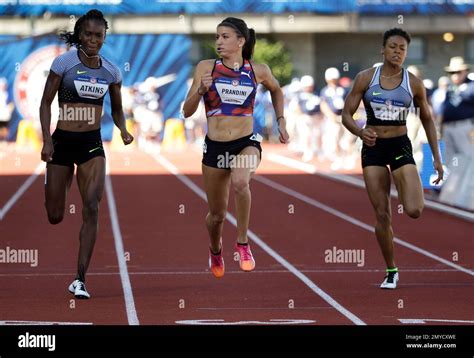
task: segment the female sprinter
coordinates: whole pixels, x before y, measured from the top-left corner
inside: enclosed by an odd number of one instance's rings
[[[384,32],[382,51],[385,60],[381,66],[364,70],[357,75],[352,89],[345,102],[342,117],[342,123],[351,132],[363,140],[362,163],[364,178],[369,198],[375,211],[376,220],[375,233],[387,267],[385,278],[380,287],[387,289],[395,289],[399,278],[398,270],[394,261],[393,232],[391,224],[390,190],[391,174],[394,180],[404,212],[411,218],[419,218],[424,206],[423,191],[412,153],[411,143],[407,135],[406,120],[409,111],[414,108],[419,115],[430,145],[434,160],[433,164],[438,173],[438,177],[433,183],[439,183],[443,177],[443,171],[434,124],[431,115],[422,81],[402,67],[411,38],[403,29],[395,28]],[[362,129],[358,127],[352,117],[356,111],[362,99],[367,113],[367,126]],[[390,172],[386,166],[390,165]]]
[[[244,20],[228,17],[217,26],[216,41],[216,50],[221,58],[200,61],[196,67],[193,82],[183,107],[185,117],[192,115],[195,111],[201,98],[204,97],[208,126],[208,132],[204,144],[202,168],[209,207],[206,222],[210,238],[209,266],[214,276],[218,278],[223,277],[225,269],[222,253],[222,232],[228,204],[229,192],[231,184],[235,194],[235,204],[237,216],[237,237],[235,248],[239,254],[240,268],[244,271],[252,271],[255,267],[255,261],[251,252],[247,236],[250,216],[251,198],[249,183],[261,160],[261,136],[253,133],[253,112],[257,83],[263,84],[270,92],[279,127],[280,142],[286,143],[289,138],[286,129],[286,121],[283,114],[283,94],[268,65],[253,63],[251,59],[256,39],[254,30],[248,28]]]
[[[120,130],[124,144],[130,144],[134,139],[126,130],[121,101],[121,74],[119,68],[98,54],[104,42],[108,25],[101,12],[97,10],[91,10],[86,14],[80,17],[75,24],[74,33],[63,33],[61,36],[67,44],[75,47],[54,60],[45,86],[40,108],[40,117],[43,134],[43,145],[41,157],[47,164],[45,187],[45,204],[49,221],[52,225],[60,223],[63,219],[67,192],[71,184],[74,173],[74,164],[77,164],[77,181],[83,204],[83,222],[79,236],[80,244],[76,279],[69,285],[69,290],[77,298],[91,298],[85,287],[85,278],[97,236],[99,203],[103,192],[105,176],[105,156],[100,133],[103,100],[109,89],[110,93],[113,121]],[[53,135],[50,134],[51,112],[51,104],[57,92],[60,110],[59,121]]]

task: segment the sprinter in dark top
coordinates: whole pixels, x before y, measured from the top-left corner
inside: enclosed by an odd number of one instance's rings
[[[45,86],[40,108],[40,117],[44,142],[41,157],[47,164],[45,184],[45,204],[50,224],[58,224],[63,220],[67,193],[74,175],[74,163],[77,167],[77,181],[83,204],[82,214],[83,220],[79,238],[80,242],[76,277],[69,287],[69,291],[77,298],[91,298],[85,287],[85,278],[95,244],[98,226],[98,210],[104,187],[105,173],[105,157],[100,131],[103,101],[106,94],[110,93],[113,121],[120,130],[123,142],[127,145],[133,141],[132,135],[126,130],[120,90],[122,81],[119,68],[98,54],[104,42],[108,25],[101,12],[97,10],[91,10],[86,14],[80,17],[75,25],[73,33],[64,33],[60,36],[73,48],[54,60]],[[52,135],[50,134],[51,114],[51,104],[58,92],[59,116],[57,127]]]
[[[383,65],[362,71],[357,75],[353,87],[346,100],[342,115],[342,123],[349,131],[363,140],[362,163],[364,178],[369,198],[374,208],[376,219],[375,233],[387,266],[387,273],[380,287],[388,289],[395,289],[400,276],[394,258],[390,200],[391,174],[397,187],[399,198],[403,206],[403,212],[412,218],[419,218],[424,206],[423,191],[417,169],[413,159],[411,143],[407,135],[406,120],[409,111],[416,111],[419,115],[426,133],[434,158],[434,167],[438,173],[438,177],[433,183],[439,183],[444,176],[435,128],[427,101],[426,94],[422,81],[402,67],[411,38],[403,29],[395,28],[384,32],[382,52],[384,58]],[[362,129],[358,127],[353,118],[361,100],[363,100],[367,114],[367,126]]]

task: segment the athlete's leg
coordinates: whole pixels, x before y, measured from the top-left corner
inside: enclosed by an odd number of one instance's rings
[[[424,207],[423,191],[420,179],[415,165],[411,164],[407,164],[393,171],[392,174],[403,206],[403,210],[409,217],[414,218],[420,217]]]
[[[391,224],[390,190],[390,174],[388,168],[380,166],[366,166],[363,170],[364,178],[368,194],[376,215],[376,220],[375,233],[387,266],[389,268],[396,268],[394,260],[393,239],[393,232]]]
[[[99,204],[101,200],[103,192],[105,179],[105,158],[101,156],[97,156],[78,166],[77,175],[77,180],[83,204],[82,217],[83,215],[83,222],[80,233],[80,246],[78,260],[78,270],[76,278],[85,283],[85,276],[88,268],[95,244],[98,227],[98,220]]]
[[[72,167],[48,163],[47,165],[45,183],[45,206],[47,211],[48,219],[51,224],[58,224],[63,220],[65,208],[67,192],[70,187],[74,173],[74,167]]]
[[[250,181],[260,162],[260,155],[259,151],[256,147],[250,146],[243,149],[235,160],[241,164],[240,167],[232,168],[231,181],[235,196],[235,204],[237,220],[237,243],[248,243],[247,232],[249,226],[251,202],[251,194],[249,185]]]
[[[202,164],[202,170],[204,179],[204,183],[209,207],[209,211],[206,217],[206,223],[210,238],[210,247],[213,253],[217,253],[221,250],[220,241],[222,234],[224,221],[226,216],[228,201],[229,197],[230,177],[231,174],[229,170],[215,168]]]

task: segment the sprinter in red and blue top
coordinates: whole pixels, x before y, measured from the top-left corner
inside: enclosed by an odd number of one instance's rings
[[[414,110],[418,113],[428,139],[434,159],[433,164],[438,176],[433,183],[438,184],[443,179],[443,171],[435,127],[427,100],[424,86],[421,80],[403,68],[403,63],[406,57],[411,38],[407,32],[399,28],[393,28],[384,33],[381,53],[384,58],[383,65],[365,70],[356,75],[353,87],[346,99],[342,115],[342,123],[352,133],[363,140],[362,163],[364,179],[369,198],[374,209],[376,219],[375,234],[387,266],[386,275],[380,287],[384,289],[395,289],[399,280],[399,273],[394,260],[393,233],[391,218],[390,193],[392,176],[397,187],[399,198],[403,206],[403,212],[413,219],[420,217],[424,206],[423,191],[413,156],[411,142],[407,135],[406,119],[408,112]],[[352,117],[363,100],[367,114],[367,124],[365,128],[359,128]]]
[[[218,25],[216,35],[216,50],[221,58],[201,61],[196,68],[193,81],[183,107],[184,116],[189,117],[195,112],[202,97],[204,97],[208,127],[203,150],[202,168],[209,207],[209,211],[206,217],[206,223],[210,238],[209,265],[211,271],[217,279],[223,276],[225,270],[222,252],[222,232],[227,210],[230,186],[234,188],[237,223],[237,238],[235,248],[239,255],[240,268],[244,271],[252,271],[255,267],[255,262],[248,243],[247,232],[249,224],[251,201],[249,183],[261,160],[261,135],[253,133],[253,112],[257,85],[262,84],[270,91],[273,105],[277,118],[281,142],[286,143],[289,139],[286,129],[286,122],[283,112],[284,105],[283,94],[279,85],[267,65],[254,63],[251,59],[255,43],[255,33],[253,29],[249,29],[243,20],[229,16]]]
[[[212,74],[213,81],[209,90],[204,94],[204,98],[207,117],[237,116],[252,117],[253,113],[257,84],[251,62],[245,59],[241,68],[230,68],[225,65],[223,59],[216,59]]]

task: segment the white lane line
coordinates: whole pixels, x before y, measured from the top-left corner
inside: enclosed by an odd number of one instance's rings
[[[287,187],[265,177],[261,176],[257,176],[253,179],[276,190],[298,199],[310,205],[320,209],[352,224],[368,231],[374,233],[375,228],[342,212],[337,210],[318,201],[294,190]],[[430,252],[400,239],[401,238],[394,237],[394,241],[400,245],[451,267],[468,274],[474,277],[474,271],[446,260]]]
[[[331,180],[341,182],[365,189],[365,185],[364,180],[347,175],[341,174],[329,174],[319,171],[316,166],[308,163],[303,163],[298,160],[274,153],[266,154],[266,159],[278,164],[280,164],[292,168],[297,169],[310,174],[314,174]],[[470,213],[469,211],[451,207],[425,198],[425,206],[429,208],[461,218],[470,221],[474,221],[474,213]],[[396,190],[392,188],[391,191],[391,196],[395,198],[399,198]]]
[[[115,200],[113,192],[112,183],[109,174],[107,174],[105,180],[105,187],[109,209],[112,228],[119,267],[120,276],[124,294],[127,316],[129,325],[139,325],[139,321],[137,316],[132,289],[124,253],[123,241],[120,229],[117,212]]]
[[[32,184],[36,179],[40,173],[44,170],[46,163],[42,162],[42,163],[38,164],[33,173],[26,180],[14,194],[7,202],[1,210],[0,208],[0,220],[4,220],[3,219],[7,213],[13,206],[18,200]]]
[[[288,325],[292,324],[294,325],[313,324],[317,322],[315,320],[295,319],[271,319],[268,321],[239,321],[227,322],[222,319],[203,319],[199,320],[185,320],[175,321],[176,324],[191,325],[253,325]]]
[[[398,319],[401,323],[406,324],[424,324],[428,322],[433,322],[452,323],[461,323],[474,324],[474,320],[459,320],[439,319]]]
[[[30,321],[24,320],[26,321],[16,320],[2,320],[4,321],[0,321],[0,326],[3,325],[91,325],[94,323],[90,322],[68,322],[46,321]]]
[[[304,310],[332,310],[333,308],[329,306],[313,307],[292,307],[294,308],[286,307],[249,307],[197,307],[196,310],[209,311],[233,311],[237,310],[242,311],[260,310],[273,311],[290,311],[294,312],[295,310],[299,311]]]
[[[248,231],[248,235],[252,241],[284,267],[298,278],[324,300],[356,325],[366,325],[366,323],[341,305],[313,282],[305,275],[294,266],[281,256],[249,229]],[[151,155],[158,163],[169,171],[179,179],[184,184],[205,201],[207,202],[207,198],[205,192],[190,180],[187,176],[180,174],[178,168],[161,155]],[[234,216],[229,213],[227,213],[226,219],[237,228],[237,222]]]
[[[209,275],[209,271],[205,270],[199,271],[133,271],[129,272],[129,276],[138,275],[205,275]],[[361,270],[341,269],[300,269],[300,272],[305,273],[381,273],[381,272],[385,273],[385,270],[379,269],[365,269]],[[58,273],[50,272],[36,273],[0,273],[0,277],[39,277],[70,276],[70,273]],[[432,272],[458,272],[458,270],[452,269],[404,269],[403,272],[413,272],[417,273]],[[292,273],[287,270],[265,270],[259,269],[253,273],[256,274],[287,274]],[[120,275],[120,272],[88,272],[87,276],[107,276]],[[246,275],[245,272],[238,270],[226,270],[226,274],[239,274]],[[473,285],[471,283],[465,285]]]

